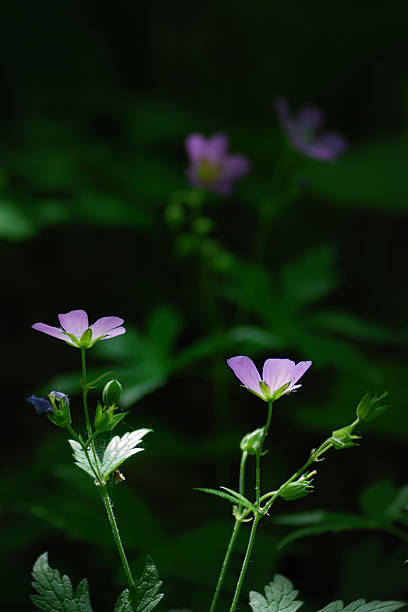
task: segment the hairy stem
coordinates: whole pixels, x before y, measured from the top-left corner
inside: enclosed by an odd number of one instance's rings
[[[112,530],[113,535],[127,580],[131,590],[134,586],[134,580],[130,568],[123,545],[121,540],[119,531],[111,502],[106,485],[101,486],[101,493]]]
[[[256,513],[253,523],[248,544],[240,575],[237,584],[233,600],[230,608],[230,612],[234,611],[236,607],[240,594],[245,577],[254,543],[257,528],[261,515]]]
[[[235,521],[232,533],[225,556],[212,601],[210,609],[210,612],[214,612],[218,601],[219,596],[225,577],[228,567],[230,559],[238,532],[241,524],[241,520],[235,519]]]
[[[85,349],[81,349],[82,378],[83,400],[83,405],[85,418],[88,437],[88,441],[89,441],[96,468],[97,468],[99,485],[104,486],[104,481],[99,469],[99,460],[95,448],[92,429],[90,421],[87,401],[87,397],[89,389],[87,384],[87,380],[86,363]]]
[[[260,490],[261,486],[260,481],[260,461],[262,453],[263,445],[268,432],[271,420],[272,415],[273,401],[268,401],[268,414],[266,423],[263,429],[263,433],[259,447],[259,448],[256,454],[256,505],[259,512],[260,506]]]

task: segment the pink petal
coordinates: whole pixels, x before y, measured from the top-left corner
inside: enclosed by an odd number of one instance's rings
[[[123,327],[117,327],[106,334],[101,340],[112,338],[116,336],[118,336],[125,333],[126,331],[127,330]]]
[[[245,387],[247,387],[256,393],[261,394],[260,383],[261,379],[258,371],[255,365],[251,359],[245,356],[237,356],[227,360],[227,363],[237,377]]]
[[[115,328],[119,327],[124,321],[122,318],[114,316],[107,316],[99,319],[94,323],[90,327],[92,331],[92,336],[93,340],[102,336],[103,336]]]
[[[317,129],[324,121],[324,116],[321,110],[315,107],[305,107],[299,111],[294,121],[295,121],[299,128],[308,130],[313,131]]]
[[[304,374],[310,367],[312,365],[312,361],[302,361],[297,364],[296,365],[293,371],[291,378],[291,382],[288,388],[288,391],[294,390],[296,388],[300,386],[301,385],[296,385],[296,383]]]
[[[223,159],[226,154],[229,144],[228,137],[224,134],[220,133],[214,135],[207,140],[206,147],[206,152],[205,157],[210,162],[216,163],[220,163]]]
[[[190,159],[193,163],[197,163],[206,155],[207,145],[207,141],[203,135],[198,133],[191,133],[185,140],[185,147],[188,155]]]
[[[288,359],[272,358],[266,360],[263,367],[263,381],[269,386],[272,393],[291,381],[293,373],[295,369],[295,362]]]
[[[40,323],[33,324],[32,327],[34,329],[49,335],[59,339],[67,341],[69,339],[64,333],[61,329],[52,326],[39,322]]]
[[[236,180],[245,176],[250,170],[250,165],[249,161],[245,156],[238,154],[234,154],[227,156],[223,163],[222,176],[222,180]]]
[[[70,334],[74,336],[79,339],[89,326],[87,313],[83,310],[74,310],[64,314],[60,314],[58,315],[61,326]]]

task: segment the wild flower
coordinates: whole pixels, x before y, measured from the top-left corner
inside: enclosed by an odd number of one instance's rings
[[[282,395],[287,394],[297,389],[301,386],[297,382],[312,364],[312,361],[302,361],[297,364],[291,360],[283,358],[270,358],[265,361],[261,377],[253,361],[249,357],[243,356],[236,356],[227,360],[227,363],[244,387],[265,401],[277,400]]]
[[[276,101],[276,108],[281,124],[289,139],[293,147],[308,157],[324,161],[333,161],[347,149],[347,144],[344,138],[339,134],[335,132],[324,132],[319,134],[318,131],[324,122],[324,115],[320,109],[313,107],[304,107],[294,116],[290,115],[287,102],[283,98]]]
[[[229,145],[229,141],[226,135],[221,133],[213,135],[207,139],[201,133],[192,133],[186,138],[185,143],[186,150],[189,158],[190,164],[186,171],[188,180],[192,186],[206,189],[221,194],[227,195],[232,192],[233,184],[238,180],[247,175],[250,170],[250,162],[246,157],[240,154],[230,154],[227,152]]]
[[[88,317],[87,313],[83,310],[73,310],[67,313],[58,315],[59,320],[61,327],[59,328],[43,323],[35,323],[32,328],[54,337],[65,341],[72,346],[83,349],[89,348],[98,341],[108,339],[123,334],[126,330],[122,327],[123,319],[115,316],[108,316],[100,318],[96,322],[89,326]]]

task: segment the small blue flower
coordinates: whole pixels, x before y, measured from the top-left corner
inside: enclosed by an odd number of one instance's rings
[[[35,396],[36,395],[32,395],[26,399],[28,402],[33,405],[38,415],[49,413],[53,414],[54,411],[51,404],[47,399]]]

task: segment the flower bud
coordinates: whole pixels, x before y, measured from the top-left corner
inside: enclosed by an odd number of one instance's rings
[[[102,406],[99,402],[95,414],[94,423],[95,427],[99,432],[112,431],[117,424],[128,414],[128,412],[124,412],[117,414],[115,414],[117,407],[113,405],[109,406],[110,407]]]
[[[102,395],[103,403],[107,406],[117,405],[121,396],[122,390],[122,386],[117,379],[112,379],[104,387]]]
[[[351,447],[356,445],[353,440],[360,439],[360,436],[352,435],[352,433],[357,423],[356,421],[355,423],[332,432],[332,435],[330,439],[335,449],[340,450],[346,448]]]
[[[312,471],[302,476],[298,479],[290,483],[284,487],[282,491],[278,494],[287,501],[290,501],[302,498],[308,494],[313,491],[313,485],[311,482],[311,480],[316,473],[316,471]]]
[[[264,430],[264,428],[259,428],[245,435],[242,439],[240,443],[240,447],[241,451],[246,452],[251,455],[256,454],[260,449],[262,439]]]
[[[49,420],[56,425],[63,428],[67,428],[71,424],[70,405],[69,399],[67,395],[61,392],[55,391],[51,391],[48,396],[53,408],[53,413],[48,415]]]
[[[356,411],[357,417],[362,421],[370,421],[378,416],[388,408],[388,405],[381,402],[386,398],[388,394],[386,391],[380,396],[375,396],[368,392],[363,396],[358,405]]]

